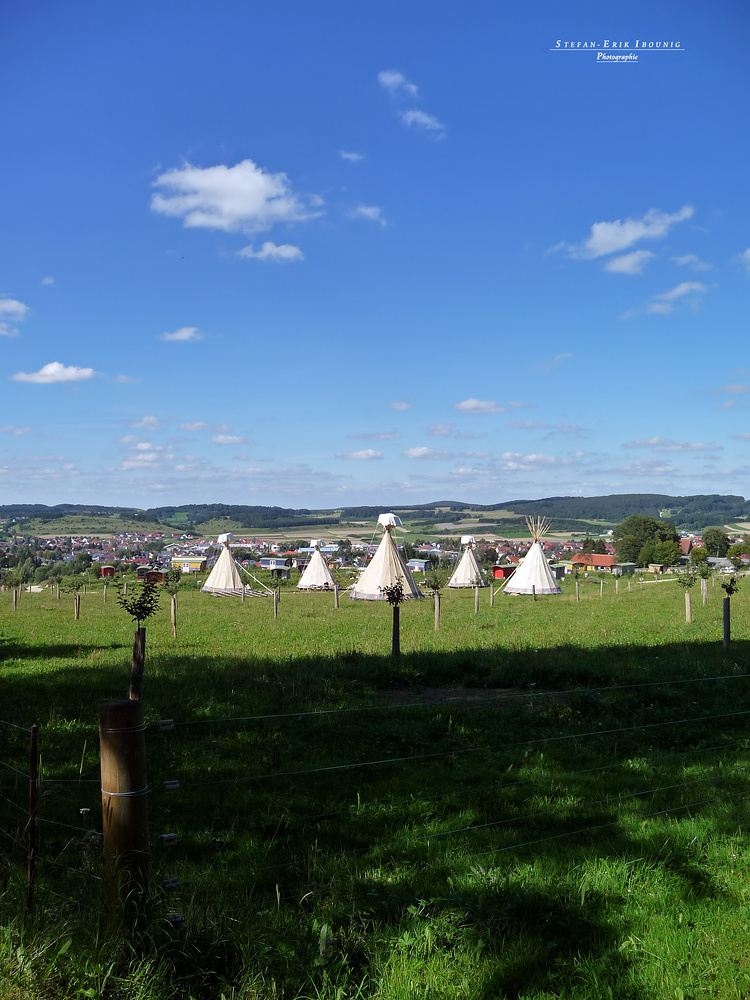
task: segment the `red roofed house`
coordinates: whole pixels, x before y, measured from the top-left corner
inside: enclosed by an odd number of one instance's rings
[[[569,561],[572,566],[581,570],[599,572],[607,572],[612,573],[618,565],[617,558],[609,554],[581,553],[577,553]]]

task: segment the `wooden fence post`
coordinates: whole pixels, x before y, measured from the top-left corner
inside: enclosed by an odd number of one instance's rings
[[[630,593],[632,588],[631,587],[631,578],[632,577],[628,576],[627,585],[628,583],[628,592]]]
[[[723,600],[723,646],[724,650],[728,650],[730,646],[730,597],[726,596]]]
[[[475,586],[474,590],[475,590],[474,613],[478,615],[479,607],[479,587]]]
[[[532,585],[532,598],[535,603],[537,599],[536,593],[536,589],[535,585]]]
[[[147,886],[149,849],[148,838],[145,733],[141,701],[127,700],[103,704],[100,708],[100,756],[105,876],[111,918],[119,923],[133,924],[138,916],[138,908]]]
[[[686,623],[692,623],[692,618],[691,597],[690,593],[687,589],[685,592],[685,607]]]
[[[701,578],[701,586],[702,602],[705,607],[707,603],[708,581],[707,578]]]
[[[145,627],[138,627],[135,632],[134,639],[130,687],[128,696],[130,701],[141,701],[143,689],[145,664],[145,656],[146,636]]]
[[[172,632],[173,638],[177,638],[177,595],[173,594],[171,597],[171,616]],[[243,598],[244,596],[244,589],[243,591]]]
[[[441,596],[438,590],[434,590],[434,630],[437,632],[440,628],[440,604]]]
[[[279,590],[278,588],[273,591],[273,598],[274,618],[278,618],[279,594]]]
[[[603,580],[600,580],[600,598],[603,598],[604,582]]]
[[[338,583],[334,583],[334,606],[337,610],[340,606],[339,599],[339,587]]]
[[[616,596],[619,596],[619,584],[620,582],[619,577],[615,577],[615,592]]]
[[[62,599],[60,597],[60,585],[61,584],[57,583],[56,588],[56,599],[58,600]]]
[[[105,603],[106,605],[107,599],[107,594],[108,584],[104,583],[103,596],[103,603]]]
[[[74,620],[78,621],[80,618],[80,595],[77,591],[74,594]]]
[[[490,607],[494,607],[495,591],[495,587],[493,582],[490,582]]]
[[[12,609],[14,612],[17,610],[18,600],[18,589],[14,587],[13,591],[12,602]]]
[[[27,909],[30,913],[33,908],[36,858],[37,830],[38,774],[38,725],[32,725],[30,733],[29,773],[28,827],[27,832]]]
[[[576,580],[575,583],[576,597],[576,601],[580,602],[580,584],[578,580]]]
[[[395,659],[400,657],[400,608],[398,604],[393,604],[392,607],[393,614],[392,635],[392,647],[391,656]]]

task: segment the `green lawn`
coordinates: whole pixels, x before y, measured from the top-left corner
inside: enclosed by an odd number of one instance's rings
[[[674,582],[615,587],[587,579],[577,603],[572,581],[563,596],[541,599],[482,595],[476,616],[473,592],[443,592],[441,630],[435,633],[431,599],[402,606],[401,658],[390,660],[390,608],[343,597],[335,610],[332,595],[283,592],[277,620],[270,599],[219,599],[184,588],[179,597],[178,638],[172,639],[167,602],[147,627],[146,707],[152,892],[134,935],[121,941],[107,927],[99,847],[98,706],[127,694],[133,625],[100,586],[82,598],[81,621],[73,622],[72,596],[22,594],[15,614],[9,592],[0,593],[0,719],[24,727],[38,723],[42,765],[40,850],[34,914],[24,915],[27,732],[0,724],[0,833],[7,851],[0,863],[0,981],[7,997],[283,998],[535,998],[722,998],[750,996],[746,796],[750,791],[749,588],[732,597],[733,641],[726,653],[721,642],[722,589],[710,586],[705,608],[695,587],[692,625],[685,624],[684,593]]]

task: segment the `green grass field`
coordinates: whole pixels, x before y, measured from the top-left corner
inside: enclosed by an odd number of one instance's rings
[[[42,766],[39,863],[34,913],[24,911],[28,733],[0,723],[0,916],[0,980],[3,998],[113,997],[248,998],[551,1000],[555,998],[726,998],[750,996],[746,797],[750,793],[749,588],[732,597],[732,646],[722,650],[722,589],[709,586],[707,606],[693,589],[693,624],[685,624],[684,593],[674,582],[615,587],[587,579],[577,603],[572,581],[563,596],[538,600],[482,595],[475,615],[473,592],[443,592],[440,632],[435,632],[433,601],[409,602],[401,608],[401,658],[390,660],[391,609],[375,603],[283,591],[277,620],[269,599],[220,599],[181,589],[176,640],[171,634],[167,601],[147,626],[146,710],[151,856],[150,895],[134,934],[122,938],[108,929],[101,868],[97,722],[100,703],[127,696],[133,627],[110,593],[105,606],[101,586],[82,597],[81,620],[73,621],[72,596],[22,594],[14,613],[9,592],[0,593],[0,720],[27,728],[37,722]]]

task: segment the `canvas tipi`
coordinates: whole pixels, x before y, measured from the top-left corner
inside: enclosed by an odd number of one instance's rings
[[[419,598],[423,596],[418,589],[408,568],[397,548],[391,533],[394,527],[401,527],[400,517],[391,513],[379,515],[378,522],[384,529],[383,538],[374,556],[353,587],[350,596],[355,599],[376,600],[385,600],[382,589],[400,582],[403,588],[405,598]]]
[[[218,535],[217,543],[222,545],[222,550],[213,568],[201,590],[214,595],[225,596],[242,596],[244,591],[245,596],[264,596],[263,594],[245,585],[242,580],[242,570],[231,554],[230,543],[233,539],[233,535],[229,533]]]
[[[321,553],[321,546],[325,543],[320,539],[312,539],[310,544],[314,551],[297,585],[297,589],[308,590],[334,590],[335,582],[331,572]]]
[[[448,583],[448,587],[455,588],[486,587],[487,583],[486,577],[479,565],[474,552],[476,541],[473,535],[461,536],[461,544],[465,547],[463,555]]]
[[[531,547],[510,578],[503,591],[504,594],[527,595],[545,595],[562,593],[544,555],[541,543],[541,539],[550,526],[550,521],[539,518],[526,517],[526,521],[533,538]]]

